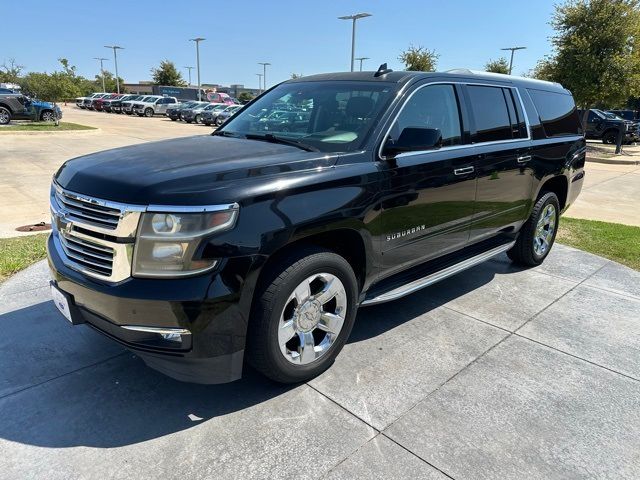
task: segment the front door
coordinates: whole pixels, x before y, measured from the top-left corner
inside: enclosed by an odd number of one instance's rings
[[[470,242],[476,242],[494,236],[500,233],[516,231],[525,220],[530,209],[534,175],[530,165],[532,160],[531,143],[518,93],[515,89],[496,86],[470,85],[466,87],[473,121],[472,134],[477,156],[476,163],[477,180],[476,209],[470,231]]]
[[[476,177],[474,163],[474,148],[470,145],[464,145],[466,137],[464,123],[461,116],[459,90],[453,84],[433,84],[419,87],[407,100],[390,131],[389,138],[396,140],[405,127],[418,127],[439,129],[442,135],[442,147],[432,150],[404,153],[385,163],[388,181],[383,197],[382,211],[376,222],[379,226],[382,258],[386,275],[445,254],[465,246],[468,241],[469,225],[473,215],[476,186]]]

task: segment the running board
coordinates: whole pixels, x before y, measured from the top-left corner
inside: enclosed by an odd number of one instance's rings
[[[468,259],[401,286],[372,298],[363,301],[359,306],[368,306],[395,300],[447,278],[481,263],[510,249],[515,243],[515,241],[489,250]]]

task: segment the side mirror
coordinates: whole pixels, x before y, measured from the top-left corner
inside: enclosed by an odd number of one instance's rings
[[[440,148],[442,145],[442,137],[441,130],[436,128],[411,127],[407,127],[402,130],[400,135],[396,141],[389,140],[384,150],[384,153],[392,156],[401,153],[415,151],[431,150]]]

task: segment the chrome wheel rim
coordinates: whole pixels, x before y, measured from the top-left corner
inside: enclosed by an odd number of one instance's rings
[[[307,278],[296,287],[287,300],[280,316],[278,332],[278,341],[282,355],[289,362],[298,365],[307,365],[324,356],[337,339],[343,327],[347,310],[347,297],[345,288],[340,279],[330,273],[318,273]]]
[[[4,124],[9,122],[10,119],[8,111],[7,111],[3,109],[1,110],[0,111],[0,123]]]
[[[541,256],[548,252],[552,241],[556,226],[556,222],[557,216],[555,206],[549,203],[544,209],[537,223],[534,239],[534,251],[536,255]]]
[[[43,112],[42,119],[43,121],[48,122],[54,121],[54,116],[52,112],[45,112],[44,114]]]

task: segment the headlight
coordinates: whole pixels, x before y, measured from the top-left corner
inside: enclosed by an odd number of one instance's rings
[[[217,208],[211,211],[193,212],[161,212],[162,207],[153,207],[157,212],[147,212],[142,215],[134,252],[133,275],[139,277],[169,277],[193,275],[200,273],[215,267],[217,260],[199,258],[198,249],[203,237],[233,228],[238,215],[238,206],[236,204]]]

